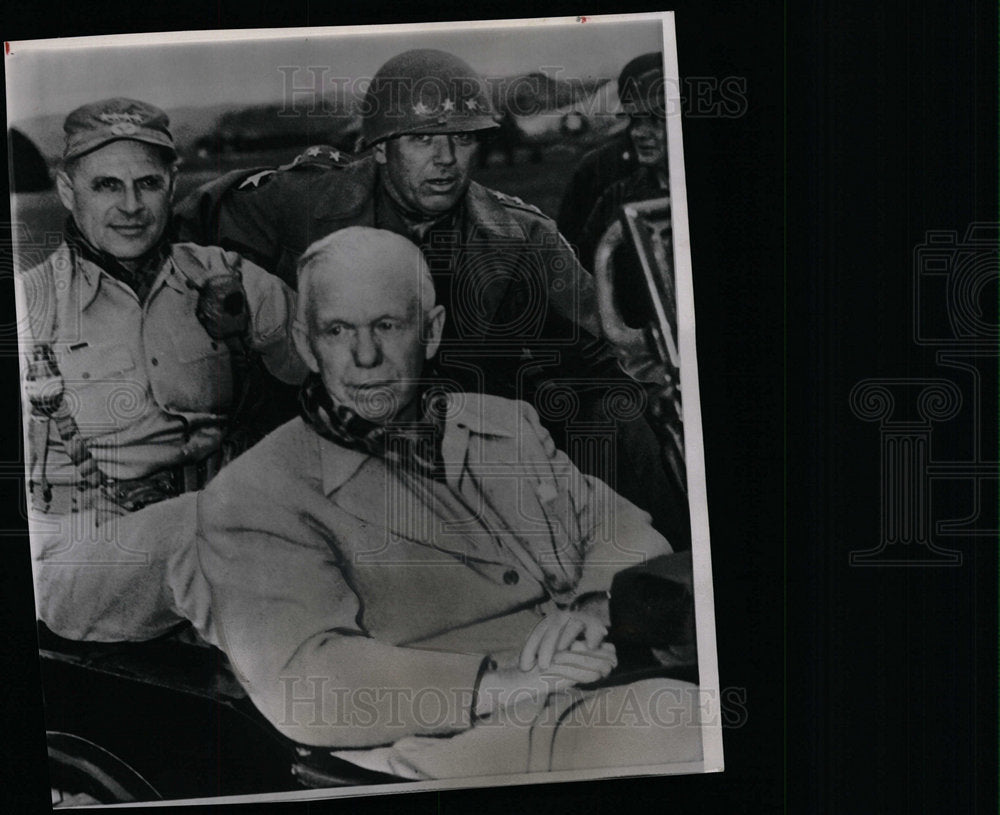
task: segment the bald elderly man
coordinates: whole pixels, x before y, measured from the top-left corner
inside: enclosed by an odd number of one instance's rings
[[[436,367],[462,389],[529,401],[578,466],[610,483],[653,516],[654,526],[686,549],[690,545],[689,516],[685,490],[664,469],[658,440],[644,414],[649,398],[645,388],[628,377],[600,333],[593,281],[550,219],[534,207],[471,180],[481,140],[497,127],[488,87],[476,70],[453,54],[431,49],[412,49],[388,59],[373,76],[363,103],[362,137],[367,154],[350,159],[328,148],[311,148],[293,163],[274,172],[258,169],[228,174],[193,193],[176,209],[175,222],[182,239],[232,249],[295,285],[295,265],[310,243],[346,227],[360,225],[390,230],[413,241],[423,249],[437,288],[437,299],[450,311]]]
[[[197,555],[209,602],[188,611],[204,637],[225,650],[255,705],[283,734],[300,743],[340,748],[334,754],[367,768],[415,779],[697,760],[701,749],[691,685],[662,679],[586,694],[576,688],[606,678],[617,660],[607,636],[609,588],[618,570],[672,550],[641,511],[594,478],[581,474],[554,445],[531,406],[493,396],[443,391],[422,373],[438,347],[446,317],[419,249],[403,236],[369,227],[351,227],[317,241],[301,258],[296,346],[311,371],[301,392],[300,413],[230,465],[199,497]],[[648,714],[673,709],[672,726],[569,729],[536,751],[544,714],[628,694],[660,704]]]

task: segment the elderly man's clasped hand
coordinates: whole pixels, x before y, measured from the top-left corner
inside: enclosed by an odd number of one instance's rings
[[[583,608],[554,610],[543,617],[529,634],[521,651],[517,665],[485,671],[480,683],[475,709],[476,717],[483,717],[497,710],[519,704],[533,705],[543,702],[549,694],[598,681],[606,677],[618,663],[614,644],[605,641],[608,632],[606,600],[602,603],[588,603]]]

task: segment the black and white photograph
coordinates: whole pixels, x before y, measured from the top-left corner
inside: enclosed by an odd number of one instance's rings
[[[783,2],[779,0],[511,0],[499,5],[446,0],[340,2],[11,0],[3,12],[7,194],[0,195],[0,487],[0,812],[131,811],[260,815],[607,815],[670,813],[977,815],[996,812],[998,797],[998,360],[1000,352],[997,4],[973,0]]]
[[[253,795],[296,798],[628,775],[719,772],[724,769],[680,116],[681,104],[673,16],[661,14],[408,27],[199,33],[9,43],[6,65],[27,510],[53,807]]]

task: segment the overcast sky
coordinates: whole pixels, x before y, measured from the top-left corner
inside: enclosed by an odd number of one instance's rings
[[[194,43],[170,41],[165,44],[144,45],[65,40],[57,46],[13,42],[6,58],[8,123],[39,115],[65,113],[82,104],[115,95],[142,99],[164,108],[225,103],[258,103],[282,101],[287,73],[278,70],[279,66],[317,66],[330,68],[330,76],[369,77],[391,56],[409,48],[428,47],[452,51],[487,76],[503,76],[545,69],[562,77],[614,77],[628,59],[641,53],[662,49],[663,31],[658,20],[591,22],[485,29],[400,31],[334,36],[316,33],[271,39],[245,39],[247,32],[232,32],[242,39]],[[300,72],[302,83],[309,75]]]

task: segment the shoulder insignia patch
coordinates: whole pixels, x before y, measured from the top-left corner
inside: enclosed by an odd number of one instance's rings
[[[548,217],[537,207],[524,201],[520,198],[516,196],[506,194],[489,188],[489,191],[497,201],[504,205],[530,212],[543,217]]]
[[[297,156],[293,161],[280,167],[281,172],[307,167],[332,168],[340,168],[348,166],[352,161],[352,155],[329,145],[315,145],[308,148]]]
[[[267,183],[274,174],[276,170],[263,170],[249,176],[241,182],[237,188],[239,190],[255,190]]]

